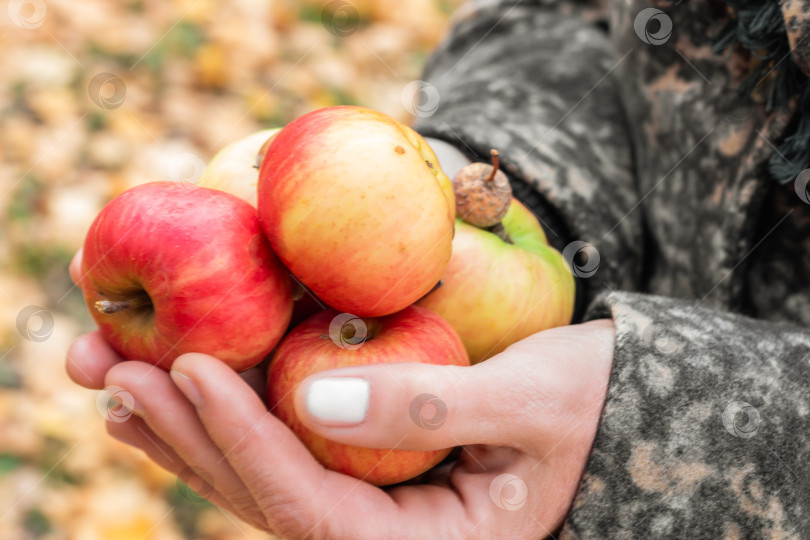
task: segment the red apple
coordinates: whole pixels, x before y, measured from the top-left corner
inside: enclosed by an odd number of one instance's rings
[[[281,130],[269,145],[261,166],[258,190],[259,219],[274,251],[295,276],[327,304],[339,310],[363,316],[382,316],[403,309],[425,294],[439,281],[450,258],[455,210],[451,183],[438,166],[436,157],[422,138],[412,130],[381,113],[366,108],[342,106],[321,109],[300,117]]]
[[[441,286],[419,301],[418,305],[433,310],[449,322],[461,337],[473,364],[484,360],[500,352],[513,343],[548,328],[569,324],[573,313],[574,301],[574,280],[561,254],[548,244],[541,225],[531,211],[513,198],[501,223],[510,243],[494,233],[457,220],[451,261],[443,277]]]
[[[176,357],[187,352],[201,352],[216,356],[238,371],[252,367],[261,361],[281,339],[290,318],[292,306],[290,276],[274,255],[262,234],[254,208],[235,196],[216,190],[167,182],[155,182],[130,189],[114,199],[102,210],[91,226],[84,245],[80,285],[87,304],[102,334],[115,350],[126,359],[146,361],[168,370]]]
[[[256,132],[223,147],[210,161],[196,185],[224,191],[237,196],[248,202],[255,207],[257,203],[258,168],[261,158],[261,150],[268,140],[276,134],[280,128],[275,128]]]
[[[256,207],[257,203],[257,187],[259,175],[259,166],[269,144],[274,136],[282,128],[274,128],[259,131],[226,145],[212,158],[196,185],[220,190],[237,196]],[[323,308],[323,304],[309,293],[295,287],[293,295],[293,312],[289,325],[291,329],[305,319]]]
[[[448,323],[431,311],[411,305],[399,313],[379,318],[359,318],[332,310],[323,311],[307,319],[285,337],[273,355],[268,375],[268,397],[270,410],[290,428],[324,466],[330,469],[359,478],[376,485],[387,485],[403,481],[423,473],[438,463],[449,453],[450,449],[425,452],[416,451],[373,449],[350,446],[322,438],[305,427],[296,414],[294,406],[294,397],[297,386],[309,375],[334,368],[372,364],[410,362],[465,366],[469,363],[463,344]]]

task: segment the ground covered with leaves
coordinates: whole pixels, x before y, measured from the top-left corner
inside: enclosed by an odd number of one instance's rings
[[[66,268],[96,214],[110,198],[133,186],[150,181],[176,179],[179,164],[206,162],[224,145],[262,128],[283,125],[311,109],[338,104],[363,104],[408,122],[414,110],[403,90],[418,79],[426,58],[442,37],[460,0],[379,0],[303,2],[288,0],[128,0],[122,1],[10,0],[0,14],[0,373],[0,539],[161,540],[190,538],[211,540],[268,538],[204,501],[132,449],[108,437],[104,428],[105,400],[71,383],[64,372],[64,354],[75,336],[94,328],[79,292],[70,282]]]

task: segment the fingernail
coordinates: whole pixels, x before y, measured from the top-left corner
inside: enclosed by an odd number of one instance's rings
[[[365,419],[369,405],[370,391],[370,385],[366,379],[352,377],[319,378],[310,383],[307,390],[306,399],[307,411],[317,423],[349,425],[360,423]]]
[[[197,386],[190,377],[178,371],[172,370],[170,375],[175,384],[192,403],[196,407],[201,407],[204,401],[202,395]]]
[[[131,393],[122,388],[113,386],[104,389],[110,399],[121,406],[117,411],[108,410],[108,415],[117,418],[121,418],[128,417],[128,410],[137,416],[143,418],[147,415],[144,408],[134,397]]]

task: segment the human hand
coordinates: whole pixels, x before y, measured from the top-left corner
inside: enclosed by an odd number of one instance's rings
[[[143,363],[122,361],[96,332],[78,338],[68,353],[68,372],[75,381],[90,388],[117,386],[130,393],[134,415],[124,422],[107,421],[109,434],[144,451],[152,460],[191,484],[200,494],[254,526],[286,537],[419,538],[430,537],[535,538],[551,534],[563,521],[577,489],[592,444],[604,400],[612,360],[614,332],[608,320],[553,329],[527,338],[487,361],[470,368],[413,364],[356,367],[318,373],[305,381],[296,392],[298,414],[319,434],[344,443],[362,446],[427,450],[463,445],[458,461],[434,469],[414,483],[383,489],[321,467],[285,425],[269,413],[260,398],[239,375],[214,358],[197,353],[177,358],[171,374]],[[307,412],[305,394],[312,380],[330,375],[362,377],[370,382],[371,396],[366,419],[355,427],[323,427]],[[413,399],[425,393],[438,397],[446,407],[446,416],[438,426],[436,417],[427,430],[410,412]]]

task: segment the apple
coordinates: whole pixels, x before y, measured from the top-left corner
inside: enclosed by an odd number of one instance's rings
[[[376,485],[388,485],[412,478],[430,469],[447,456],[451,449],[424,452],[416,451],[363,448],[341,444],[316,435],[301,422],[295,411],[294,398],[297,386],[308,376],[321,371],[343,367],[385,363],[418,362],[447,365],[468,366],[469,361],[461,340],[447,322],[431,311],[414,305],[395,314],[378,318],[360,318],[330,309],[316,314],[299,325],[284,338],[272,357],[268,375],[268,404],[271,411],[286,424],[325,467],[363,480]]]
[[[457,219],[451,260],[439,287],[417,303],[421,306],[430,309],[448,321],[461,337],[473,364],[480,362],[502,351],[511,344],[543,330],[570,323],[574,306],[574,280],[561,254],[548,244],[544,231],[534,214],[516,199],[512,199],[501,222],[502,236]]]
[[[176,357],[187,352],[203,352],[217,357],[238,371],[250,368],[265,358],[280,340],[290,319],[292,307],[292,286],[288,273],[275,256],[263,235],[254,208],[235,196],[219,191],[186,184],[155,182],[130,189],[108,203],[90,226],[84,245],[80,284],[86,303],[104,338],[123,358],[148,362],[168,370]]]
[[[256,132],[223,147],[208,164],[196,185],[224,191],[241,198],[255,207],[257,206],[257,187],[260,163],[269,144],[281,128],[273,128]],[[310,294],[294,287],[293,300],[293,312],[289,325],[290,329],[306,318],[323,308],[322,304]]]
[[[362,107],[340,106],[321,109],[302,116],[278,132],[268,148],[261,165],[258,188],[258,210],[260,222],[273,249],[292,274],[328,305],[338,310],[371,317],[387,315],[403,309],[425,294],[439,281],[450,259],[455,211],[452,184],[439,167],[437,158],[424,140],[413,130],[379,112]]]
[[[258,168],[261,160],[263,147],[281,128],[276,128],[259,131],[225,146],[210,161],[197,183],[198,186],[221,190],[241,198],[256,208],[257,198]]]

